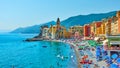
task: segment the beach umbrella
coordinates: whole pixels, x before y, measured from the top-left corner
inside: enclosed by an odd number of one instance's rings
[[[104,60],[108,60],[106,62],[109,64],[113,63],[112,62],[112,60],[107,54],[104,58]]]
[[[99,50],[100,50],[100,46],[96,46],[96,49]]]
[[[96,52],[100,52],[100,48],[98,47],[96,47]]]
[[[106,51],[103,49],[101,49],[101,52],[104,53]]]
[[[117,54],[113,54],[111,57],[114,59],[115,59],[119,56]]]
[[[120,64],[120,58],[119,58],[115,61],[118,61],[116,62]]]
[[[105,59],[109,59],[109,56],[107,55],[103,58]]]
[[[99,57],[100,57],[100,49],[96,49],[96,56]]]
[[[95,46],[98,48],[101,48],[101,46],[99,45]]]
[[[107,63],[110,64],[112,64],[113,63],[111,59],[107,59]]]
[[[96,60],[99,61],[100,59],[100,53],[96,53]]]
[[[110,64],[110,68],[117,68],[119,67],[115,64]]]
[[[83,57],[82,60],[80,62],[81,64],[85,64],[85,59]]]

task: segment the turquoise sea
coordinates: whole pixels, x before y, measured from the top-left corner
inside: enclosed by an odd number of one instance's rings
[[[24,39],[29,38],[36,36],[33,34],[16,34],[4,33],[0,33],[0,68],[77,68],[77,63],[76,58],[74,52],[74,51],[69,45],[69,44],[62,43],[56,42],[41,41],[31,42],[26,42],[22,40],[26,40]],[[46,47],[43,47],[44,46]],[[74,57],[71,57],[72,56]]]

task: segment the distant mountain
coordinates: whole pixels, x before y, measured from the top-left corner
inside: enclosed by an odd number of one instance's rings
[[[100,21],[104,18],[108,18],[116,15],[116,11],[112,11],[114,12],[104,13],[96,14],[82,15],[74,16],[67,19],[61,22],[62,25],[66,25],[64,26],[68,28],[69,26],[78,25],[82,25],[83,26],[85,24],[92,23],[90,22],[96,21]]]
[[[39,33],[40,31],[40,26],[43,25],[48,25],[48,26],[52,24],[56,24],[55,23],[54,21],[51,21],[44,24],[36,25],[35,25],[23,28],[18,28],[12,31],[11,33]]]
[[[100,21],[104,18],[108,18],[116,15],[116,11],[114,11],[112,12],[104,13],[96,14],[82,15],[75,16],[69,17],[69,18],[62,21],[61,20],[61,25],[62,25],[68,28],[71,26],[78,25],[82,25],[83,26],[85,24],[92,23],[90,22],[96,21]],[[39,30],[41,25],[49,25],[49,27],[52,23],[53,25],[56,24],[55,21],[52,21],[44,24],[43,24],[31,26],[28,27],[15,29],[15,30],[11,32],[13,33],[38,33],[41,31]]]

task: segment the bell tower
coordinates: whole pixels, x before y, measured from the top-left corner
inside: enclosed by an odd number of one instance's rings
[[[60,20],[61,19],[57,18],[57,23],[56,21],[57,29],[58,31],[60,28]]]
[[[57,26],[60,26],[60,20],[61,19],[57,18],[57,24],[56,22]]]

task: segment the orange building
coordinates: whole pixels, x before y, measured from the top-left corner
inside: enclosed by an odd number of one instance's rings
[[[102,23],[101,28],[102,30],[102,34],[105,34],[105,23]]]
[[[85,25],[84,26],[84,37],[89,37],[91,33],[90,27],[91,26],[87,24]]]
[[[106,32],[105,28],[105,24],[107,21],[107,19],[103,19],[102,22],[101,26],[102,32],[102,34],[106,35],[105,34],[105,30]]]
[[[103,28],[99,27],[97,29],[97,36],[101,34],[102,34],[102,29]]]
[[[99,31],[97,31],[102,29],[98,27],[101,27],[102,22],[101,21],[99,22],[95,22],[95,33],[96,37],[99,33]]]

